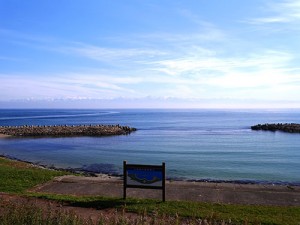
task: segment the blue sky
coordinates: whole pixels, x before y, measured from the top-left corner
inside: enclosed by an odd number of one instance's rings
[[[180,1],[172,0],[116,0],[112,1],[100,0],[25,0],[0,0],[0,107],[43,107],[102,108],[143,108],[147,107],[172,108],[300,108],[300,0],[290,0],[276,1],[268,0],[253,0],[249,1],[231,0],[184,0]]]

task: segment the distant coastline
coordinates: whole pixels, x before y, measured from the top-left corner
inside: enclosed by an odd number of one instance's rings
[[[103,136],[122,135],[126,135],[138,129],[126,126],[114,125],[75,125],[77,126],[72,125],[68,125],[38,126],[31,126],[25,125],[23,126],[0,126],[0,137],[4,138],[7,137],[66,137],[89,136]]]

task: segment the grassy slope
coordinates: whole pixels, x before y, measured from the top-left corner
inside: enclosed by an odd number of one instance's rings
[[[190,217],[213,218],[220,220],[240,222],[252,224],[300,224],[300,207],[256,206],[217,204],[196,202],[174,201],[168,201],[164,203],[154,200],[147,200],[129,199],[125,201],[119,198],[93,197],[80,197],[60,195],[42,194],[35,194],[26,192],[29,188],[47,181],[56,176],[67,174],[64,172],[54,171],[38,168],[25,163],[8,160],[0,157],[0,192],[23,194],[49,199],[65,202],[75,206],[103,209],[108,208],[126,209],[126,211],[141,213],[147,212],[156,214],[177,215],[184,217]]]
[[[22,194],[20,193],[25,193],[27,189],[31,188],[37,185],[48,181],[52,179],[56,176],[60,176],[66,174],[65,172],[55,171],[44,169],[39,168],[26,163],[5,159],[0,157],[0,192],[13,193]]]

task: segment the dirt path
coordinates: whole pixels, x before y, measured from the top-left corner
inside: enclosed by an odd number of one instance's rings
[[[300,186],[294,186],[263,185],[243,184],[219,183],[192,182],[172,181],[174,182],[166,181],[166,200],[181,200],[196,201],[216,203],[259,205],[297,206],[300,206]],[[122,198],[123,194],[123,182],[120,178],[104,176],[100,177],[91,177],[63,176],[30,190],[36,192],[62,194],[96,196],[118,197]],[[127,189],[127,197],[144,198],[150,198],[161,199],[161,190],[129,189]]]
[[[104,215],[107,216],[115,214],[113,209],[99,210],[98,210],[91,208],[74,207],[67,205],[63,205],[55,201],[46,200],[33,197],[23,197],[21,196],[4,193],[0,193],[0,196],[1,204],[5,204],[5,202],[10,203],[12,203],[20,206],[23,205],[33,205],[46,211],[53,211],[59,210],[62,212],[73,212],[75,213],[82,218],[87,219],[97,220],[99,217]]]

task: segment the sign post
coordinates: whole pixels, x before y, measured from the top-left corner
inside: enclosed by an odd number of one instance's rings
[[[123,193],[123,198],[126,199],[126,189],[129,188],[133,188],[156,189],[161,189],[162,191],[162,200],[165,201],[165,163],[163,162],[161,166],[157,165],[145,165],[133,164],[129,164],[128,165],[126,161],[123,161],[123,174],[124,178]]]

